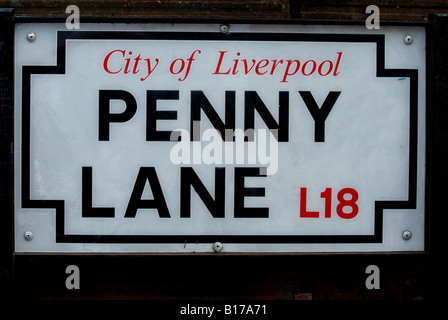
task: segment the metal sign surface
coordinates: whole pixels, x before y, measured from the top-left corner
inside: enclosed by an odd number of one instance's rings
[[[380,30],[367,30],[364,26],[284,25],[230,25],[230,32],[224,33],[215,24],[83,24],[80,30],[66,30],[64,24],[22,23],[15,26],[15,252],[20,253],[183,253],[219,251],[233,253],[370,252],[423,251],[425,235],[425,29],[418,27],[382,26]],[[412,36],[412,44],[402,39]]]

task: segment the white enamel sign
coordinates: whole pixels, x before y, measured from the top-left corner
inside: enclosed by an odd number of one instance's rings
[[[363,252],[423,251],[425,243],[425,32],[424,28],[382,26],[380,30],[367,30],[365,26],[231,25],[227,34],[214,24],[82,24],[80,30],[67,30],[64,24],[25,23],[15,25],[15,252],[20,253],[191,253],[195,252],[246,253]],[[409,34],[413,40],[412,45],[402,40]],[[31,31],[35,36],[32,42],[27,36]]]

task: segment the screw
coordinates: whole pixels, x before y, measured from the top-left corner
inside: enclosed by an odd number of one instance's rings
[[[24,234],[24,238],[28,241],[31,241],[32,240],[34,236],[32,232],[30,231],[26,231]]]
[[[218,242],[215,242],[213,245],[213,249],[215,252],[219,252],[222,251],[223,247],[222,243]]]
[[[405,240],[407,240],[411,239],[412,235],[411,231],[407,230],[405,230],[404,232],[403,230],[402,237]]]
[[[221,24],[219,28],[220,32],[224,33],[228,33],[230,30],[230,26],[226,24]]]
[[[413,43],[413,39],[412,36],[408,35],[406,36],[405,36],[403,40],[406,45],[411,45]]]
[[[31,33],[28,33],[26,37],[29,42],[33,42],[35,41],[37,37],[35,33],[33,32],[29,32]]]

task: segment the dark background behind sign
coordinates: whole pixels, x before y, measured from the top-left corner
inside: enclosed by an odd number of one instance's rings
[[[0,200],[1,298],[18,300],[77,299],[257,299],[290,300],[299,299],[328,300],[443,300],[448,297],[448,282],[445,275],[444,259],[448,250],[446,231],[448,209],[445,200],[448,191],[446,184],[448,156],[447,122],[448,114],[444,106],[448,98],[448,67],[446,58],[448,54],[448,17],[443,15],[433,16],[429,14],[448,12],[448,2],[442,1],[355,1],[228,1],[224,0],[198,1],[104,1],[100,0],[80,1],[0,1],[0,8],[13,8],[15,12],[0,10]],[[252,256],[235,255],[169,256],[12,256],[13,172],[11,146],[12,141],[13,79],[12,69],[13,29],[13,17],[66,17],[65,8],[72,4],[78,5],[81,13],[81,26],[83,17],[154,18],[183,18],[216,19],[218,23],[233,19],[259,19],[289,21],[298,19],[347,20],[363,24],[368,15],[364,13],[367,6],[373,3],[379,7],[381,21],[428,22],[428,129],[427,214],[430,214],[427,252],[423,254],[373,255],[315,255],[293,256],[264,255]],[[377,265],[380,270],[380,290],[368,290],[364,284],[368,275],[364,272],[368,265]],[[77,265],[80,270],[80,290],[68,290],[64,283],[68,276],[65,272],[67,265]]]
[[[366,20],[365,10],[368,5],[375,5],[380,8],[381,20],[408,21],[426,21],[430,13],[441,13],[448,12],[448,2],[444,0],[380,0],[376,1],[364,0],[262,0],[191,0],[187,1],[169,0],[82,0],[78,1],[56,0],[51,1],[41,0],[22,0],[8,1],[0,0],[0,7],[9,8],[15,8],[16,16],[44,16],[48,17],[65,16],[65,8],[69,5],[77,5],[83,17],[144,17],[148,18],[165,17],[200,18],[245,18],[268,19],[325,19],[348,20]]]

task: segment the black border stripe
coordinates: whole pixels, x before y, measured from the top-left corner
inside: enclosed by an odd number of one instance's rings
[[[22,208],[47,208],[56,210],[56,242],[61,243],[171,243],[209,243],[217,241],[228,243],[272,243],[276,244],[299,243],[381,243],[383,239],[383,209],[416,209],[417,176],[418,76],[418,70],[410,69],[385,69],[385,35],[281,33],[232,33],[228,34],[205,32],[141,32],[87,31],[57,31],[57,66],[22,66],[22,190]],[[75,39],[85,40],[181,40],[208,41],[212,40],[229,41],[318,42],[341,42],[372,43],[376,44],[377,70],[377,77],[410,77],[410,85],[409,181],[408,200],[394,201],[375,201],[374,230],[374,235],[224,235],[107,235],[65,234],[65,200],[30,200],[30,148],[31,76],[35,74],[65,74],[66,41]]]

